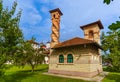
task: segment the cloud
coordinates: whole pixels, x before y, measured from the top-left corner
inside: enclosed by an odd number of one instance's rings
[[[104,2],[100,0],[87,1],[89,0],[70,0],[72,1],[68,0],[54,0],[50,1],[56,6],[53,8],[59,7],[63,13],[62,19],[61,22],[63,27],[64,25],[64,29],[60,29],[62,30],[61,33],[61,40],[69,39],[69,38],[77,36],[82,37],[83,37],[83,31],[78,27],[95,21],[96,21],[100,19],[102,22],[105,28],[104,32],[105,31],[108,31],[107,27],[113,22],[120,19],[118,19],[118,18],[120,14],[119,7],[120,1],[118,0],[113,1],[110,5],[106,5],[102,3]]]
[[[40,22],[42,19],[42,17],[38,10],[37,10],[35,5],[34,7],[33,1],[35,0],[28,0],[30,1],[26,0],[17,0],[18,6],[17,7],[17,11],[18,13],[19,9],[22,9],[21,24],[27,24],[34,25],[40,23]],[[11,7],[13,3],[15,0],[4,0],[3,2],[5,6]]]
[[[11,7],[13,3],[14,0],[3,0],[3,3],[4,7]]]
[[[42,5],[41,10],[43,13],[47,13],[49,11],[48,7],[43,6]]]
[[[40,23],[42,19],[42,17],[38,10],[37,10],[35,5],[34,7],[33,1],[34,0],[31,0],[27,1],[29,0],[22,1],[24,0],[19,0],[18,3],[19,4],[18,7],[19,8],[23,9],[22,10],[21,24],[25,24],[34,25]]]
[[[51,29],[50,31],[51,25],[50,27],[51,23],[49,22],[51,22],[49,18],[48,20],[48,15],[49,13],[48,11],[49,9],[47,8],[50,8],[45,5],[41,5],[43,6],[39,5],[38,7],[38,1],[40,5],[41,4],[47,4],[47,1],[43,2],[45,3],[41,2],[40,4],[39,0],[34,1],[35,0],[30,0],[29,2],[27,1],[23,2],[25,1],[21,1],[19,2],[20,6],[19,5],[20,9],[22,6],[23,10],[24,8],[21,22],[21,26],[23,30],[24,35],[26,39],[30,39],[33,35],[36,39],[36,41],[40,42],[41,41],[47,41],[49,40],[50,42],[50,35]],[[25,3],[23,4],[21,6],[21,3]],[[48,13],[48,14],[45,14],[47,13]],[[41,1],[43,0],[40,0]]]
[[[26,37],[26,41],[27,40],[31,39],[32,36],[35,37],[37,42],[45,42],[50,41],[50,39],[51,27],[50,29],[51,26],[44,25],[44,26],[28,27],[24,26],[25,27],[21,27],[25,37]],[[47,20],[46,19],[46,21],[47,21]],[[49,28],[48,29],[48,27],[49,27]]]
[[[24,35],[26,39],[30,39],[33,35],[35,36],[38,42],[43,40],[44,41],[50,40],[51,26],[51,20],[49,10],[57,8],[60,8],[63,13],[63,17],[62,15],[61,20],[60,40],[63,41],[77,36],[80,37],[84,37],[83,34],[83,32],[79,27],[86,24],[96,21],[100,19],[102,22],[105,28],[104,31],[108,31],[108,28],[107,28],[111,23],[117,21],[115,20],[119,20],[120,13],[119,8],[120,1],[118,0],[113,1],[110,5],[103,4],[103,0],[91,0],[93,1],[87,0],[18,0],[18,9],[16,10],[19,10],[19,8],[22,8],[23,10],[20,25],[23,30]],[[15,0],[4,0],[4,4],[6,5],[10,5]]]

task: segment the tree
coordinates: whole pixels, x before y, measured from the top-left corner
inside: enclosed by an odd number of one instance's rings
[[[14,60],[16,64],[16,65],[21,66],[23,66],[27,64],[31,66],[31,69],[33,73],[35,67],[39,64],[43,64],[42,63],[44,59],[45,53],[44,55],[45,50],[41,47],[42,48],[34,48],[30,42],[29,41],[25,41],[22,47],[23,48],[19,48],[22,49],[16,53],[15,60]]]
[[[3,8],[3,4],[1,0],[0,3],[0,69],[2,69],[4,65],[7,61],[11,61],[13,59],[14,55],[19,48],[23,41],[23,36],[22,32],[19,27],[19,25],[21,14],[21,10],[16,14],[15,14],[16,12],[17,2],[14,2],[14,3],[11,9],[10,10],[7,6],[7,8]]]
[[[104,0],[104,3],[109,4],[110,4],[111,1],[114,1],[112,0]]]
[[[108,28],[111,30],[107,32],[107,35],[104,35],[102,39],[102,45],[104,49],[104,51],[105,51],[109,52],[109,56],[111,60],[113,66],[112,71],[119,71],[120,73],[120,61],[119,63],[120,59],[120,21],[116,21],[116,23],[112,23]],[[104,0],[104,3],[108,4],[112,3],[110,2],[114,0],[112,0]]]
[[[120,59],[120,26],[118,20],[117,22],[112,24],[108,27],[108,28],[111,30],[107,32],[107,35],[104,35],[102,39],[102,43],[101,41],[102,45],[102,46],[105,52],[106,51],[110,53],[108,53],[111,60],[112,60],[111,64],[112,63],[114,70],[115,71],[120,71],[120,61],[119,63]]]

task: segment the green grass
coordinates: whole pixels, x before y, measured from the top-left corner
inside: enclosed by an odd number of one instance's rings
[[[48,65],[39,65],[35,70],[34,74],[33,72],[32,74],[30,66],[26,66],[23,68],[21,68],[14,66],[9,69],[5,71],[5,75],[1,77],[0,78],[0,82],[88,82],[86,81],[76,79],[64,78],[55,76],[45,75],[42,73],[47,72],[48,68]]]
[[[104,82],[120,82],[120,73],[110,72],[109,75],[108,75],[101,81]]]
[[[46,75],[42,74],[45,72],[47,72],[48,68],[48,65],[39,65],[36,69],[35,67],[35,72],[32,73],[31,71],[31,67],[29,66],[25,66],[24,68],[20,68],[15,66],[13,66],[10,68],[6,70],[5,71],[5,75],[1,77],[0,78],[0,82],[88,82],[86,81],[75,79],[66,78],[54,76]],[[120,82],[120,73],[110,72],[108,76],[107,76],[101,81],[104,82]],[[8,67],[10,67],[9,65]]]

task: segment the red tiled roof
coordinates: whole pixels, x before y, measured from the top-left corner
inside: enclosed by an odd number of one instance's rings
[[[75,38],[68,40],[65,41],[58,44],[53,47],[53,49],[56,48],[66,47],[71,46],[79,45],[84,44],[88,44],[92,43],[95,44],[100,48],[102,47],[98,46],[100,45],[95,42],[91,40],[83,39],[84,38],[75,37]]]
[[[102,29],[104,28],[100,20],[97,21],[92,23],[85,25],[79,27],[83,30],[83,28],[91,25],[98,24],[99,28]]]
[[[32,40],[28,40],[29,43],[30,41],[30,43],[39,45],[39,43],[35,42]]]

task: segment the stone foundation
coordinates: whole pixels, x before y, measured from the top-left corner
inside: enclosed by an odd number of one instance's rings
[[[67,75],[70,76],[74,76],[87,77],[92,77],[100,73],[101,72],[96,71],[92,72],[83,72],[71,71],[58,70],[49,70],[48,73],[57,74]]]

